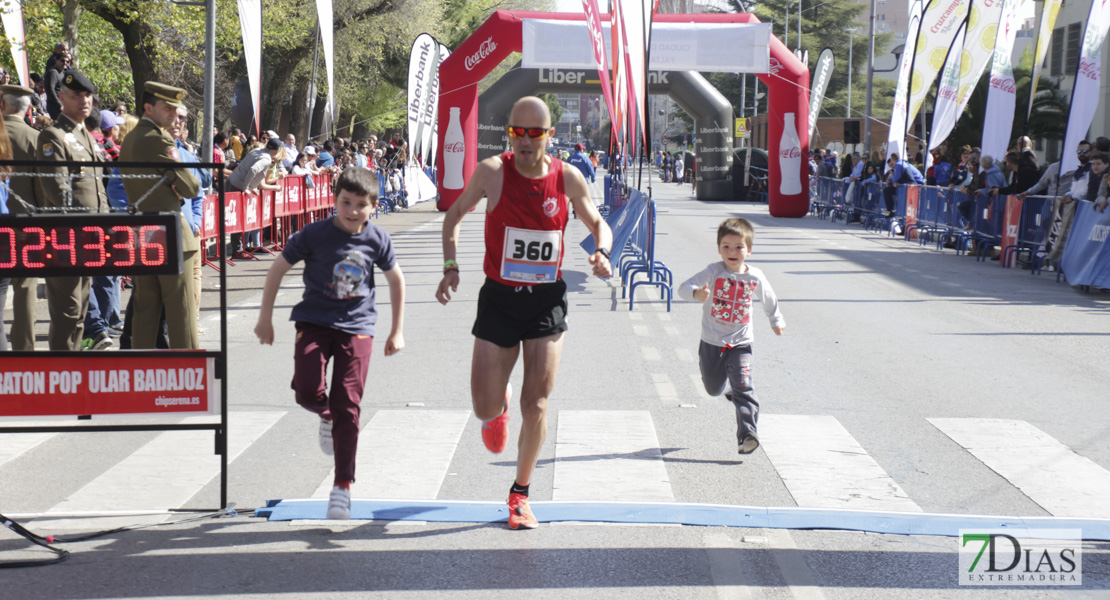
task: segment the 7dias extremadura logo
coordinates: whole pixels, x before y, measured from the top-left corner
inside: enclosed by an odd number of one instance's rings
[[[1082,544],[1081,529],[998,529],[968,530],[960,529],[959,534],[959,585],[980,586],[1082,586]]]

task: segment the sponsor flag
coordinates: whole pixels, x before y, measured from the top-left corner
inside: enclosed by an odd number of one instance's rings
[[[438,92],[439,82],[439,67],[437,65],[436,86],[437,91],[434,97],[436,108],[435,114],[436,118],[433,122],[433,132],[430,141],[426,147],[427,151],[423,158],[425,166],[431,163],[436,155],[437,146],[439,137],[438,134],[438,108],[439,96]],[[450,50],[444,45],[440,44],[440,58],[439,65],[441,66],[450,54]]]
[[[621,3],[617,2],[613,5],[614,12],[610,16],[611,24],[612,78],[614,89],[614,104],[615,120],[612,121],[613,137],[614,142],[622,148],[623,152],[627,152],[624,142],[625,124],[624,120],[627,109],[628,96],[626,55],[624,47],[625,39],[623,32],[624,26],[619,8]]]
[[[329,135],[333,133],[336,119],[336,97],[334,83],[334,21],[332,0],[316,0],[317,9],[320,26],[320,39],[325,61],[328,90],[327,102],[324,114],[323,125],[323,132]]]
[[[244,52],[244,57],[246,64],[254,114],[254,122],[256,133],[260,133],[260,102],[262,26],[262,9],[261,0],[237,0]]]
[[[992,156],[1000,166],[1008,147],[1016,106],[1016,85],[1014,79],[1011,58],[1014,43],[1019,23],[1019,8],[1022,0],[1005,0],[1004,6],[998,28],[988,90],[983,133],[981,145],[982,156]]]
[[[411,50],[408,76],[408,103],[407,108],[408,136],[410,140],[409,161],[414,164],[426,164],[436,128],[438,106],[439,66],[442,60],[440,53],[443,46],[427,33],[422,33],[415,39]]]
[[[611,126],[617,123],[612,85],[609,73],[609,62],[605,52],[605,46],[599,10],[597,0],[583,0],[584,13],[595,60],[598,70],[603,94],[609,115]]]
[[[25,34],[21,3],[15,2],[7,2],[5,7],[0,7],[4,31],[8,40],[17,74],[19,84],[28,87],[34,87],[29,78],[28,60],[25,45]]]
[[[641,133],[640,137],[645,143],[644,108],[646,97],[645,74],[647,46],[646,18],[650,18],[650,13],[645,14],[643,0],[626,0],[615,3],[621,12],[625,39],[625,46],[629,95],[629,104],[630,144],[637,144],[637,133]]]
[[[1031,78],[1030,95],[1026,120],[1030,116],[1039,79],[1050,43],[1052,32],[1063,0],[1044,0],[1044,6],[1042,11],[1037,43]]]
[[[934,106],[933,126],[931,134],[928,138],[928,151],[926,157],[926,168],[931,161],[932,149],[939,147],[945,141],[952,131],[959,117],[959,88],[960,74],[963,67],[963,48],[966,36],[967,24],[966,20],[960,27],[949,51],[943,68]]]
[[[920,29],[914,51],[914,57],[910,76],[907,125],[913,122],[943,66],[957,32],[967,17],[970,0],[932,0],[925,9],[921,21]]]
[[[825,92],[833,71],[833,53],[831,48],[825,48],[818,59],[811,82],[809,113],[809,136],[812,138],[817,122],[818,116]]]
[[[1101,95],[1100,87],[1101,49],[1110,25],[1110,0],[1093,0],[1084,36],[1082,41],[1065,136],[1060,169],[1061,175],[1078,167],[1078,160],[1075,152],[1071,151],[1086,135],[1097,109]]]
[[[961,62],[961,73],[959,87],[959,105],[957,109],[957,118],[963,113],[975,88],[991,60],[994,51],[998,28],[1004,6],[1004,0],[974,0],[970,11]]]
[[[893,104],[888,137],[887,152],[888,157],[893,153],[897,153],[904,158],[904,145],[907,128],[907,119],[910,76],[915,50],[919,35],[922,15],[924,5],[923,0],[911,0],[908,16],[908,24],[906,42],[899,69],[898,81]]]

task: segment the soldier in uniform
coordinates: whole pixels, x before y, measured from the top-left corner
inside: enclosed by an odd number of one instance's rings
[[[95,142],[83,124],[92,111],[95,88],[85,76],[76,70],[65,72],[59,96],[61,111],[53,125],[39,133],[36,155],[37,160],[47,163],[65,161],[103,162]],[[103,169],[83,167],[54,167],[46,165],[38,168],[39,174],[57,174],[61,177],[37,177],[39,203],[44,207],[76,208],[80,212],[101,212],[107,209],[107,197],[103,182]],[[50,316],[49,350],[80,350],[91,282],[90,277],[46,277],[47,298]],[[71,186],[72,198],[67,198],[66,192]]]
[[[138,349],[154,349],[163,305],[168,328],[170,347],[174,349],[199,349],[198,328],[198,310],[194,290],[194,262],[198,259],[199,243],[183,215],[180,221],[184,263],[180,274],[135,277],[133,294],[134,312],[132,328],[132,347]],[[140,104],[143,118],[125,138],[120,151],[119,162],[180,162],[174,140],[168,130],[177,117],[177,108],[183,108],[187,92],[179,88],[155,82],[146,82]],[[124,184],[129,203],[142,211],[182,211],[183,198],[195,198],[200,192],[199,182],[189,169],[184,167],[161,169],[126,169],[125,173],[158,174],[162,179],[146,179],[124,178]],[[137,202],[149,191],[142,203]]]
[[[24,118],[30,113],[35,92],[29,88],[15,85],[1,85],[0,90],[0,107],[11,145],[14,160],[35,160],[39,132],[26,124]],[[34,324],[38,277],[13,278],[12,285],[14,290],[13,307],[13,318],[10,337],[12,348],[18,351],[34,351]],[[35,178],[27,176],[14,176],[8,182],[11,191],[8,202],[9,212],[16,214],[27,214],[39,206]],[[14,171],[28,171],[32,167],[16,167]]]

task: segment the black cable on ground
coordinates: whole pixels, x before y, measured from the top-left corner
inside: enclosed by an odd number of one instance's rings
[[[226,508],[216,511],[209,511],[182,519],[153,523],[121,526],[121,527],[73,536],[41,536],[0,513],[0,523],[34,544],[45,548],[57,554],[54,558],[37,560],[0,562],[0,568],[18,568],[50,565],[64,561],[71,554],[66,550],[55,547],[54,544],[74,543],[93,539],[120,532],[131,531],[170,525],[175,525],[214,518],[239,516],[233,503]]]

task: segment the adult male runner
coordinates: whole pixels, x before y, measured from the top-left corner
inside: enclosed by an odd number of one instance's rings
[[[546,406],[556,378],[567,322],[566,284],[560,279],[565,229],[568,219],[568,199],[595,239],[597,250],[589,259],[596,277],[607,278],[612,275],[609,256],[613,235],[590,199],[587,183],[581,172],[546,154],[546,145],[553,131],[547,103],[536,97],[523,97],[513,105],[507,130],[513,151],[481,161],[460,197],[446,214],[443,227],[444,275],[435,295],[445,305],[459,285],[459,266],[455,259],[461,219],[486,196],[485,252],[484,271],[487,279],[479,294],[471,377],[472,402],[476,416],[483,421],[482,434],[486,448],[498,454],[507,444],[510,396],[509,378],[523,346],[524,378],[520,399],[522,424],[519,440],[516,477],[508,498],[510,529],[535,528],[538,524],[528,505],[529,484],[546,434]]]

